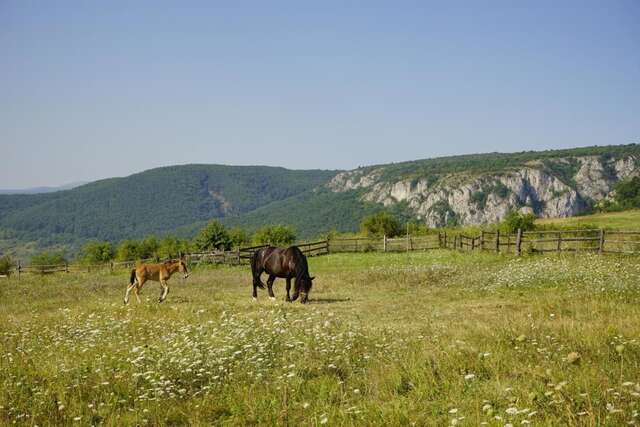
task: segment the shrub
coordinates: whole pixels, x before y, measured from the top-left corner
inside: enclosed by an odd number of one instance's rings
[[[232,247],[238,247],[247,246],[251,241],[249,234],[243,229],[239,227],[236,227],[229,230],[228,234],[231,241]]]
[[[9,255],[5,255],[5,256],[0,257],[0,275],[9,275],[15,264],[11,257]]]
[[[188,253],[190,250],[190,242],[187,240],[180,239],[174,236],[166,236],[159,242],[158,251],[157,249],[158,255],[161,259],[172,258],[178,258],[182,254]]]
[[[217,249],[220,250],[231,250],[232,242],[228,232],[222,224],[217,220],[212,220],[201,230],[194,243],[198,250],[205,251]]]
[[[523,214],[519,212],[513,211],[507,214],[503,220],[500,226],[501,230],[509,233],[513,233],[520,229],[523,231],[527,231],[535,229],[535,222],[536,216],[533,214]]]
[[[634,177],[634,178],[618,182],[614,187],[615,193],[614,199],[619,206],[623,209],[640,208],[640,177]]]
[[[425,235],[429,234],[429,229],[427,225],[423,223],[412,221],[406,224],[408,234],[416,236]]]
[[[141,247],[140,242],[133,240],[123,240],[119,245],[116,252],[116,259],[120,261],[125,261],[141,259],[143,258],[140,255],[141,251]]]
[[[82,261],[88,264],[95,264],[109,262],[114,258],[115,254],[113,246],[110,242],[90,241],[83,246],[81,253],[81,257]]]
[[[486,205],[487,200],[488,196],[484,191],[477,191],[473,193],[472,192],[470,199],[478,208],[483,209]]]
[[[32,257],[30,262],[31,266],[36,268],[39,270],[45,270],[49,266],[58,266],[62,265],[67,264],[67,259],[66,259],[64,251],[53,251],[51,252],[43,252]]]
[[[290,226],[279,224],[277,225],[266,226],[257,230],[254,236],[254,242],[257,244],[268,244],[276,246],[287,246],[293,244],[297,238],[295,232]]]
[[[361,229],[364,234],[378,237],[384,235],[392,237],[402,234],[402,227],[399,221],[392,215],[386,212],[378,212],[378,213],[370,215],[364,218],[361,223]]]

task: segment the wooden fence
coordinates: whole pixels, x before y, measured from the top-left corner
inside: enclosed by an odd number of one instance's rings
[[[144,259],[98,264],[69,264],[47,265],[24,265],[19,261],[14,269],[11,270],[9,275],[2,275],[1,277],[10,277],[8,276],[15,273],[19,279],[21,274],[48,274],[60,272],[86,272],[106,270],[114,271],[115,269],[128,268],[133,268],[140,263],[149,263],[162,261],[157,259]],[[253,253],[258,250],[269,245],[260,245],[251,247],[241,248],[231,251],[224,251],[220,250],[214,251],[189,253],[184,255],[189,265],[194,266],[201,264],[222,264],[231,265],[248,264]],[[329,253],[329,248],[328,241],[318,241],[320,242],[302,243],[296,244],[306,256],[310,257],[327,254]]]
[[[393,238],[338,238],[329,240],[296,244],[305,255],[311,257],[330,253],[351,252],[404,252],[443,249],[466,251],[489,251],[516,255],[555,252],[592,252],[602,254],[633,254],[640,255],[640,231],[618,231],[599,229],[578,229],[576,230],[545,230],[508,233],[482,231],[479,235],[473,236],[462,233],[441,232],[424,236],[408,236]],[[9,273],[17,273],[18,277],[24,273],[46,274],[60,272],[88,272],[108,269],[113,271],[117,268],[133,268],[137,263],[158,261],[151,259],[146,260],[115,262],[94,265],[78,264],[24,266],[20,263]],[[202,264],[224,264],[231,265],[248,264],[252,253],[268,245],[261,245],[225,251],[200,252],[185,254],[188,262],[192,266]]]

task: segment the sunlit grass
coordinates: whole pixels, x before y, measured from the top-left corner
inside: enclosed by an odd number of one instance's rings
[[[558,218],[538,219],[536,222],[537,225],[545,226],[552,225],[558,227],[570,228],[575,227],[582,227],[586,225],[596,228],[607,228],[625,230],[640,230],[640,210],[636,209],[619,212],[604,213],[566,218]]]
[[[276,281],[277,302],[270,301],[262,290],[257,303],[252,302],[249,267],[197,268],[186,282],[174,277],[166,303],[158,304],[159,285],[150,282],[143,291],[143,304],[121,305],[128,274],[124,270],[116,274],[26,276],[0,281],[0,424],[58,425],[256,425],[507,425],[618,425],[639,422],[640,390],[640,264],[636,258],[589,255],[516,258],[504,255],[436,251],[404,254],[341,254],[310,259],[310,271],[316,278],[309,305],[284,303],[284,281]]]

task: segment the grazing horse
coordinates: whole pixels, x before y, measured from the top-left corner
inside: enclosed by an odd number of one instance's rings
[[[269,276],[267,283],[269,296],[273,301],[275,298],[272,288],[273,284],[276,278],[282,278],[286,279],[286,302],[295,301],[302,292],[301,303],[306,303],[308,299],[308,294],[312,286],[312,280],[315,278],[309,276],[307,260],[305,256],[297,246],[292,246],[286,249],[278,248],[272,246],[260,249],[253,254],[251,258],[251,264],[253,279],[253,299],[257,300],[257,287],[264,289],[264,285],[260,279],[261,273],[266,272]],[[294,293],[293,298],[290,297],[291,279],[295,279],[294,286]]]
[[[138,303],[140,302],[139,293],[146,281],[151,280],[160,282],[161,286],[161,292],[159,302],[164,302],[169,291],[167,282],[172,275],[178,271],[183,274],[185,279],[189,276],[186,264],[183,258],[175,260],[171,260],[155,264],[142,264],[136,268],[131,270],[130,281],[127,287],[123,303],[128,304],[131,290],[135,288],[135,293]]]

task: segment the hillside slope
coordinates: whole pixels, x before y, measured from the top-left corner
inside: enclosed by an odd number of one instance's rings
[[[275,201],[285,199],[325,183],[336,172],[316,170],[297,171],[281,168],[257,166],[186,165],[154,169],[124,178],[116,178],[99,181],[70,190],[47,194],[27,195],[0,195],[0,238],[11,241],[37,241],[40,247],[63,244],[78,244],[85,240],[94,238],[115,241],[123,239],[141,237],[151,233],[168,233],[179,227],[208,219],[243,214]]]
[[[498,221],[512,210],[535,213],[539,217],[567,217],[580,214],[604,198],[609,197],[614,186],[617,182],[640,174],[640,145],[580,148],[572,150],[561,150],[507,154],[489,154],[461,156],[363,168],[338,174],[326,185],[332,192],[347,193],[358,191],[361,200],[391,206],[403,203],[414,216],[432,226],[492,223]]]
[[[30,251],[43,247],[66,245],[72,250],[88,239],[103,239],[116,242],[128,238],[138,238],[152,233],[159,234],[175,233],[187,237],[193,236],[208,219],[219,218],[229,226],[241,226],[251,230],[266,224],[281,223],[293,225],[301,238],[311,238],[331,230],[355,231],[364,215],[383,209],[390,210],[405,219],[417,219],[431,226],[495,223],[511,210],[531,212],[542,218],[567,217],[583,213],[600,200],[611,196],[612,187],[620,180],[640,174],[640,144],[503,154],[495,153],[447,157],[360,168],[350,171],[298,171],[269,167],[240,167],[213,165],[193,165],[158,168],[127,177],[99,181],[67,191],[33,195],[0,195],[0,251],[30,245]]]

